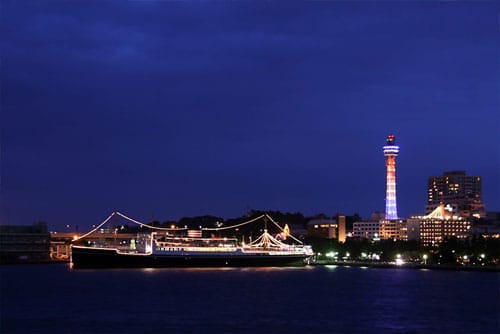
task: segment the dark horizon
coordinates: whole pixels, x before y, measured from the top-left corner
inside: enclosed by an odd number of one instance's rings
[[[156,1],[120,2],[2,1],[2,42],[0,138],[0,223],[26,225],[45,220],[50,227],[63,228],[67,223],[81,228],[102,222],[112,211],[120,211],[139,220],[170,220],[207,214],[228,218],[242,216],[248,209],[333,215],[337,212],[366,218],[374,211],[385,212],[385,160],[382,150],[387,134],[394,133],[401,151],[397,159],[397,200],[399,217],[425,212],[427,178],[454,169],[482,177],[483,199],[487,211],[500,211],[500,143],[498,21],[499,5],[494,2],[359,2],[225,3],[184,3]]]

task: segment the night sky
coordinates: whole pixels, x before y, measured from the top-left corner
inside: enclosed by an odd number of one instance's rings
[[[116,209],[142,221],[176,219],[185,216],[212,214],[227,218],[241,216],[250,209],[273,210],[311,214],[358,213],[367,218],[372,211],[385,211],[385,161],[382,151],[386,134],[394,133],[401,148],[397,161],[398,209],[401,218],[425,211],[427,178],[452,169],[483,177],[483,197],[487,210],[500,210],[499,7],[497,1],[463,2],[294,2],[42,1],[1,1],[1,224],[28,224],[45,220],[51,229],[78,224],[82,230],[100,222]]]

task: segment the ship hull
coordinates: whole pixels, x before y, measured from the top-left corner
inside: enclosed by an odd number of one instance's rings
[[[90,268],[156,268],[179,267],[249,267],[290,266],[303,266],[309,262],[309,256],[304,254],[282,255],[273,255],[264,253],[258,254],[248,254],[244,253],[234,254],[183,254],[133,254],[119,253],[114,249],[93,248],[81,247],[72,247],[72,260],[73,268],[77,269]]]

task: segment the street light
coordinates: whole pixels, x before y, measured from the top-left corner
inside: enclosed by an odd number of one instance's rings
[[[325,254],[326,256],[327,257],[332,258],[336,257],[336,252],[330,251],[332,252],[329,252]]]
[[[429,255],[425,254],[423,256],[425,266],[427,263],[426,262],[427,260],[428,256]]]

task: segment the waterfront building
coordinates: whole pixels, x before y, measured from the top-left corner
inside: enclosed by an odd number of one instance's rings
[[[389,240],[387,239],[398,240],[407,240],[407,228],[406,221],[400,219],[398,220],[383,220],[379,222],[379,238],[383,240]]]
[[[471,221],[466,218],[454,214],[452,207],[441,204],[434,211],[427,215],[423,216],[413,216],[407,220],[407,230],[408,240],[419,240],[421,244],[428,246],[437,245],[441,243],[445,238],[449,237],[466,238],[471,232]]]
[[[322,238],[333,239],[337,239],[341,243],[345,242],[347,237],[346,230],[346,216],[342,215],[338,215],[336,220],[323,218],[319,219],[313,219],[308,222],[307,227],[307,235],[310,237]]]
[[[496,238],[496,239],[500,238],[500,225],[482,224],[475,224],[471,229],[471,234],[475,235],[479,235],[485,238]]]
[[[441,204],[449,205],[453,207],[458,215],[465,218],[472,217],[478,218],[485,216],[485,207],[482,201],[482,181],[480,176],[467,176],[465,171],[447,171],[441,176],[431,176],[428,180],[428,190],[427,197],[426,214],[430,214],[433,211]]]
[[[361,221],[357,222],[354,222],[353,225],[352,237],[357,238],[364,238],[372,240],[375,239],[379,238],[380,228],[380,226],[379,221]]]
[[[357,222],[353,223],[353,230],[352,237],[371,239],[369,240],[407,240],[407,228],[405,220],[385,220],[375,221],[365,221]]]
[[[396,145],[396,140],[394,134],[389,134],[386,139],[386,144],[383,148],[384,155],[386,158],[386,200],[385,219],[390,220],[398,219],[397,209],[396,194],[396,158],[399,153],[399,146]]]
[[[486,213],[486,217],[478,220],[473,225],[471,233],[475,235],[480,235],[485,238],[500,238],[500,212],[495,212],[491,211]]]
[[[30,226],[24,226],[6,225],[0,226],[0,263],[4,264],[9,263],[25,263],[46,262],[50,260],[50,236],[46,223],[38,223]]]
[[[338,223],[332,219],[314,219],[308,222],[308,236],[313,237],[322,238],[326,238],[330,239],[337,238]]]
[[[346,240],[346,217],[342,215],[339,215],[337,219],[338,219],[338,233],[337,238],[340,243],[344,243]]]

